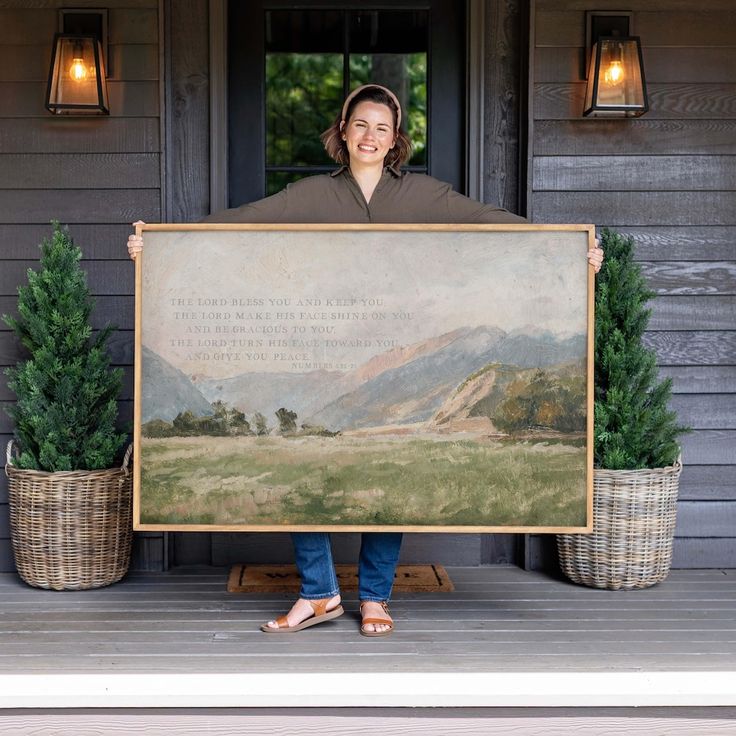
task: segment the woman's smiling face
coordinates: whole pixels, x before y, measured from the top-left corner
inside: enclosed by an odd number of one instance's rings
[[[346,143],[351,165],[358,163],[366,165],[376,164],[382,166],[384,159],[395,143],[393,114],[388,106],[370,101],[365,101],[357,104],[343,130],[343,138]]]

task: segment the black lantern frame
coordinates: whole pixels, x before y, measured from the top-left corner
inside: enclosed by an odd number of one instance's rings
[[[109,109],[104,58],[101,42],[98,36],[93,34],[56,33],[54,37],[45,106],[52,114],[63,115],[109,115]],[[94,79],[96,91],[96,102],[90,102],[74,99],[73,92],[75,82],[66,81],[62,86],[62,77],[66,71],[62,67],[62,49],[67,43],[76,44],[91,44],[94,63]]]
[[[588,78],[588,85],[586,89],[585,108],[582,116],[589,117],[614,118],[638,117],[647,112],[649,108],[640,38],[636,36],[598,36],[591,52],[590,68],[591,72]],[[602,57],[602,49],[605,42],[621,44],[635,44],[637,55],[639,77],[641,84],[641,104],[602,104],[598,101],[601,89]]]

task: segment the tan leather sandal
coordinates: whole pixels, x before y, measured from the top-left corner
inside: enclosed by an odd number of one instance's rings
[[[268,633],[294,633],[323,622],[337,618],[343,614],[344,610],[341,604],[328,611],[326,607],[333,596],[329,598],[312,600],[305,599],[309,603],[313,610],[313,615],[298,624],[289,627],[287,616],[282,616],[275,620],[278,627],[269,627],[266,623],[260,627],[263,632]]]
[[[394,622],[390,615],[387,603],[384,601],[379,602],[387,618],[367,617],[363,617],[363,606],[369,601],[364,601],[360,603],[361,618],[362,616],[360,634],[367,637],[377,637],[386,636],[392,633],[394,629]],[[389,625],[389,628],[384,631],[367,631],[364,627],[369,624]]]

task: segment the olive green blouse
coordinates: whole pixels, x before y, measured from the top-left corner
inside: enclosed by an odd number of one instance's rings
[[[330,174],[310,176],[291,184],[276,194],[249,204],[215,213],[205,218],[202,222],[223,223],[473,223],[525,223],[525,219],[498,207],[477,202],[454,191],[450,185],[426,175],[400,171],[387,166],[368,204],[359,186],[346,165]]]

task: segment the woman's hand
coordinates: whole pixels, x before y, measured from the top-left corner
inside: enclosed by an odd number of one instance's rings
[[[588,263],[593,266],[596,274],[600,271],[604,256],[604,251],[600,247],[600,241],[597,237],[595,243],[595,247],[587,252]]]
[[[135,261],[138,253],[142,251],[143,247],[143,237],[133,234],[129,236],[127,243],[127,247],[130,258]],[[145,225],[144,222],[139,220],[132,224],[135,226],[140,225]]]

